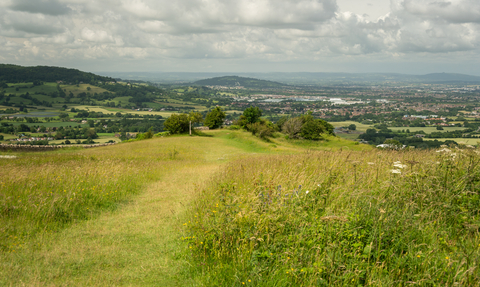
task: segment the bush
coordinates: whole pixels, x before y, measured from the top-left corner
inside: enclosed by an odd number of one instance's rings
[[[172,134],[188,133],[189,129],[189,124],[188,115],[186,114],[172,114],[170,117],[165,120],[164,125],[164,129],[168,131]]]
[[[306,121],[303,125],[302,125],[300,134],[302,138],[309,140],[318,140],[322,139],[322,138],[321,134],[326,133],[326,129],[324,125],[318,120],[313,119],[313,120]]]
[[[282,131],[286,134],[287,134],[290,139],[294,139],[299,138],[302,126],[302,122],[301,118],[297,117],[298,118],[292,118],[286,121],[283,125]]]
[[[241,128],[241,126],[237,125],[232,125],[227,128],[230,130],[240,130]]]
[[[212,111],[208,112],[206,116],[204,121],[204,125],[209,127],[211,129],[215,129],[221,126],[226,116],[225,112],[219,107],[215,107]]]

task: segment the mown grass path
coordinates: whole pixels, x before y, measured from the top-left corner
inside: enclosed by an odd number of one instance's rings
[[[215,172],[220,164],[211,164],[207,166],[195,167],[186,167],[182,170],[169,175],[165,179],[151,185],[130,204],[115,212],[104,214],[97,219],[88,221],[65,230],[58,235],[50,238],[51,242],[43,242],[47,245],[39,252],[31,255],[34,263],[25,270],[19,265],[18,270],[30,274],[30,281],[25,285],[71,285],[94,286],[135,285],[184,286],[188,285],[188,276],[179,273],[185,263],[180,255],[183,247],[178,231],[180,227],[178,219],[192,195],[194,188],[193,184],[200,182]]]
[[[180,161],[174,169],[167,169],[158,181],[151,183],[128,203],[112,212],[104,212],[93,220],[81,221],[57,233],[49,233],[41,234],[31,241],[26,243],[29,247],[18,252],[9,254],[1,254],[0,263],[1,285],[22,286],[109,286],[122,285],[187,286],[190,279],[188,274],[181,274],[185,261],[181,253],[184,249],[180,231],[182,224],[180,219],[195,191],[215,173],[230,157],[243,151],[237,148],[226,146],[222,139],[200,138],[174,138],[153,140],[166,142],[180,150],[178,157]],[[182,154],[190,146],[196,149],[195,157],[188,155],[189,159],[181,161]]]

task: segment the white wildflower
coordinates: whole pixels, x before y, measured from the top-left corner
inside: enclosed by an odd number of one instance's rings
[[[392,173],[395,174],[401,174],[401,171],[397,169],[393,169],[389,171]]]
[[[0,155],[0,158],[9,158],[10,159],[17,158],[17,156],[11,155]]]
[[[372,162],[367,162],[368,165],[374,165],[374,163]]]
[[[307,194],[310,192],[307,190],[306,193]]]
[[[402,169],[407,167],[408,166],[403,164],[399,161],[395,162],[394,162],[393,166],[397,168],[398,168]]]
[[[449,153],[452,151],[450,149],[444,148],[440,150],[435,151],[438,152],[442,152]]]

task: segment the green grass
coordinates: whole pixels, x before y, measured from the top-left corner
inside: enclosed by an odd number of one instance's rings
[[[374,128],[373,125],[368,125],[352,121],[343,121],[341,122],[329,122],[335,127],[347,127],[352,124],[355,124],[356,126],[356,130],[364,132],[368,129],[370,128]]]
[[[480,223],[480,198],[476,191],[480,186],[480,156],[469,150],[443,153],[419,151],[409,152],[389,152],[375,151],[353,152],[345,151],[332,153],[309,151],[299,155],[266,156],[235,161],[218,174],[207,189],[199,190],[199,198],[194,204],[189,219],[184,222],[184,241],[188,243],[187,256],[192,259],[191,272],[196,275],[200,286],[328,286],[403,286],[409,283],[428,286],[477,286],[480,281],[478,266],[480,259],[480,238],[478,234]]]
[[[356,140],[358,138],[359,134],[354,134],[340,133],[342,134],[338,134],[336,135],[344,139],[352,140]]]
[[[71,91],[75,97],[76,96],[82,92],[94,94],[95,93],[100,93],[107,92],[111,93],[109,91],[99,87],[88,84],[79,84],[78,87],[75,85],[60,85],[61,89],[66,89],[66,94],[68,95]],[[90,91],[86,88],[90,87]]]
[[[145,285],[172,286],[344,286],[358,285],[393,286],[412,284],[434,286],[476,286],[479,281],[480,239],[478,235],[480,200],[477,192],[480,187],[480,158],[476,150],[467,149],[444,153],[432,151],[381,151],[343,139],[329,138],[322,142],[291,141],[279,136],[267,142],[242,131],[216,130],[205,132],[202,137],[172,136],[91,149],[73,148],[46,153],[0,153],[18,158],[0,158],[0,285],[57,286],[84,285],[92,286]],[[396,160],[407,166],[393,167]],[[392,169],[400,170],[399,174],[390,173]]]

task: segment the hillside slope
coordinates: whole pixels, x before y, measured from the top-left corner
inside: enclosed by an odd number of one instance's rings
[[[29,67],[25,67],[16,65],[0,64],[0,82],[16,83],[40,81],[47,82],[54,82],[61,81],[69,83],[78,83],[83,82],[83,83],[110,82],[110,81],[115,82],[113,78],[96,75],[92,73],[84,72],[75,69],[71,69],[60,67],[43,66]]]

